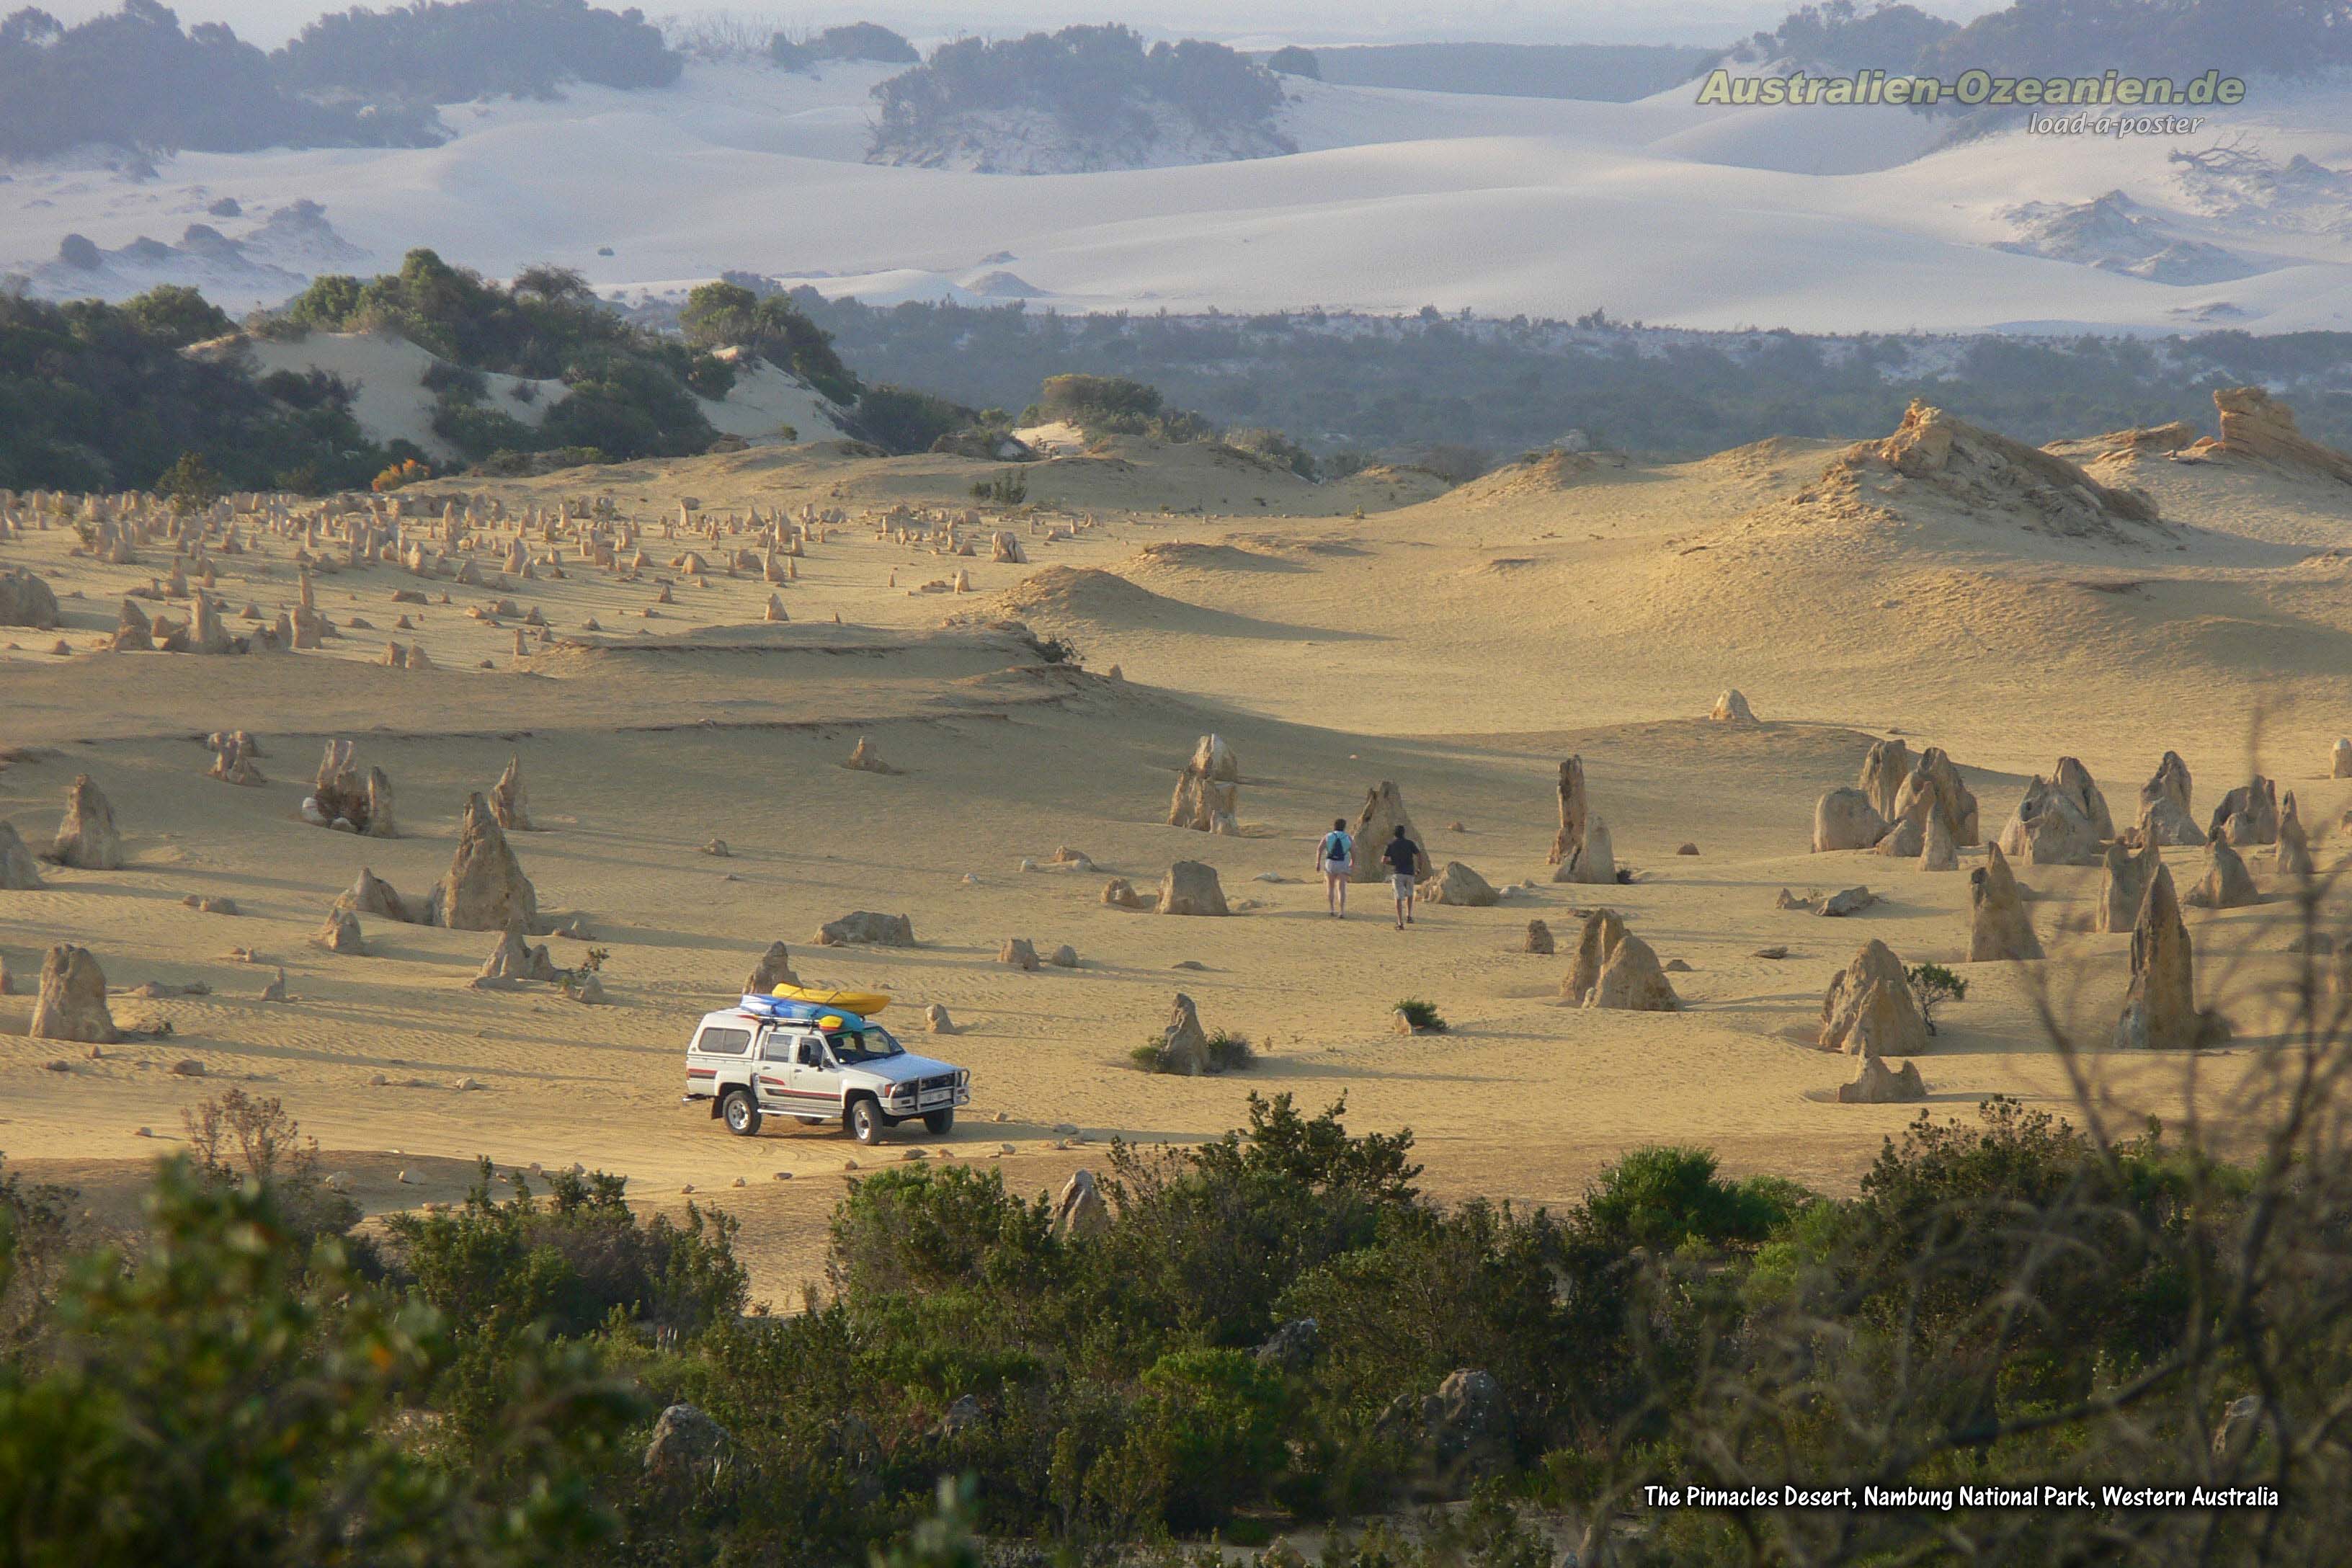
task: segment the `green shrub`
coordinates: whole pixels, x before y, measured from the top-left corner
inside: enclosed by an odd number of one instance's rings
[[[1944,966],[1930,962],[1909,967],[1905,973],[1918,1006],[1928,1035],[1933,1036],[1937,1032],[1934,1016],[1936,1007],[1946,1002],[1957,1002],[1965,999],[1969,983]]]
[[[1213,1074],[1246,1069],[1255,1065],[1255,1054],[1248,1037],[1222,1029],[1207,1036],[1201,1070]],[[1168,1052],[1164,1037],[1156,1037],[1130,1053],[1130,1059],[1148,1072],[1163,1073],[1178,1070]]]
[[[1394,1009],[1412,1029],[1433,1032],[1444,1032],[1449,1027],[1433,1004],[1423,999],[1408,998],[1395,1003]]]

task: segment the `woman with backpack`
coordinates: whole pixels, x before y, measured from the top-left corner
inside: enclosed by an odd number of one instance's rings
[[[1352,874],[1354,843],[1347,829],[1345,818],[1334,820],[1332,830],[1322,837],[1318,847],[1317,862],[1326,879],[1328,910],[1333,918],[1345,920],[1348,889]]]

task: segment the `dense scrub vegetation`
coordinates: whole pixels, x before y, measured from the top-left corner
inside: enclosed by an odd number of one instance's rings
[[[1811,68],[1846,71],[1874,68],[1901,71],[1914,68],[1930,47],[1960,30],[1958,24],[1906,4],[1881,3],[1859,7],[1851,0],[1827,0],[1793,10],[1775,31],[1755,33],[1746,53],[1765,59],[1789,59]]]
[[[781,68],[793,70],[807,70],[831,62],[918,63],[921,56],[908,39],[890,29],[867,21],[830,26],[799,39],[785,32],[774,33],[768,47],[769,58]]]
[[[1266,59],[1270,69],[1309,76],[1335,84],[1462,93],[1630,102],[1690,79],[1716,55],[1711,49],[1671,45],[1526,45],[1465,42],[1433,42],[1282,50]],[[1297,56],[1306,56],[1307,69],[1298,69]]]
[[[194,1154],[160,1168],[149,1234],[125,1252],[82,1250],[67,1194],[0,1182],[0,1519],[12,1562],[840,1564],[918,1525],[900,1551],[975,1560],[952,1515],[1066,1563],[1210,1531],[1245,1543],[1297,1525],[1336,1525],[1333,1568],[1538,1568],[1559,1555],[1522,1514],[1544,1510],[1584,1563],[1956,1562],[2305,1563],[2329,1557],[2352,1509],[2352,1461],[2336,1415],[2352,1351],[2351,1182],[2321,1118],[2292,1118],[2247,1166],[2222,1166],[2151,1127],[2126,1138],[1994,1100],[1972,1121],[1914,1123],[1841,1202],[1771,1179],[1727,1181],[1701,1150],[1638,1150],[1561,1214],[1424,1198],[1409,1134],[1372,1135],[1253,1096],[1246,1130],[1194,1148],[1108,1151],[1106,1223],[1066,1229],[996,1171],[956,1163],[893,1167],[855,1182],[833,1218],[827,1286],[790,1318],[751,1309],[724,1216],[640,1221],[608,1176],[494,1195],[489,1167],[467,1202],[364,1239],[276,1103],[235,1098],[190,1119]],[[2274,1485],[2281,1508],[1655,1508],[1644,1486],[1887,1485]],[[1471,1496],[1416,1540],[1368,1521]],[[924,1523],[941,1478],[961,1478],[947,1517]]]
[[[185,454],[195,454],[229,488],[302,490],[361,487],[394,455],[365,440],[351,414],[351,390],[326,376],[281,373],[257,378],[234,359],[184,356],[181,348],[229,331],[227,319],[189,289],[164,287],[114,307],[92,300],[59,305],[0,293],[0,489],[55,488],[97,490],[152,488]]]
[[[1074,137],[1098,137],[1140,122],[1156,108],[1172,110],[1203,131],[1270,131],[1284,93],[1269,71],[1224,46],[1191,39],[1146,47],[1140,36],[1124,25],[1076,26],[1006,39],[961,38],[937,47],[926,63],[877,86],[876,146],[899,148],[927,144],[967,114],[1026,110],[1048,115]]]
[[[1859,437],[1892,430],[1915,395],[2022,439],[2040,442],[2179,418],[2212,429],[2211,389],[2259,382],[2292,399],[2304,429],[2336,445],[2352,446],[2352,400],[2336,372],[2352,348],[2352,334],[2212,332],[2168,339],[1882,336],[1820,337],[1784,331],[1708,332],[1622,326],[1595,313],[1579,321],[1443,316],[1433,309],[1404,320],[1301,311],[1256,315],[1066,315],[1021,308],[915,303],[874,308],[801,289],[793,299],[864,374],[979,406],[1019,407],[1045,378],[1073,373],[1141,380],[1215,426],[1282,428],[1318,456],[1445,442],[1510,455],[1580,431],[1595,445],[1689,458],[1772,436]]]
[[[274,55],[242,41],[223,23],[186,28],[159,0],[122,0],[121,9],[68,27],[39,9],[21,9],[0,23],[0,96],[10,107],[0,121],[0,156],[39,156],[93,142],[155,153],[184,149],[234,153],[271,146],[429,145],[441,137],[434,105],[500,94],[548,96],[572,80],[625,88],[659,86],[676,79],[683,63],[637,10],[606,11],[579,0],[432,0],[379,10],[357,8],[320,17]]]

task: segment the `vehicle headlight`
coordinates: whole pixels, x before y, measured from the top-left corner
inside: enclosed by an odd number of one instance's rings
[[[968,1088],[971,1079],[971,1074],[969,1069],[958,1069],[955,1078],[955,1085],[959,1088]]]

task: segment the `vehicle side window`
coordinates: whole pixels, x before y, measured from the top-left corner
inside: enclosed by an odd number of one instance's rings
[[[803,1038],[799,1045],[797,1060],[799,1065],[820,1068],[824,1064],[823,1048],[815,1039]]]
[[[762,1039],[760,1055],[762,1061],[787,1062],[792,1059],[792,1042],[788,1037],[771,1033]]]
[[[697,1050],[708,1054],[743,1055],[749,1050],[751,1041],[751,1032],[747,1030],[717,1026],[704,1028],[696,1044]]]

